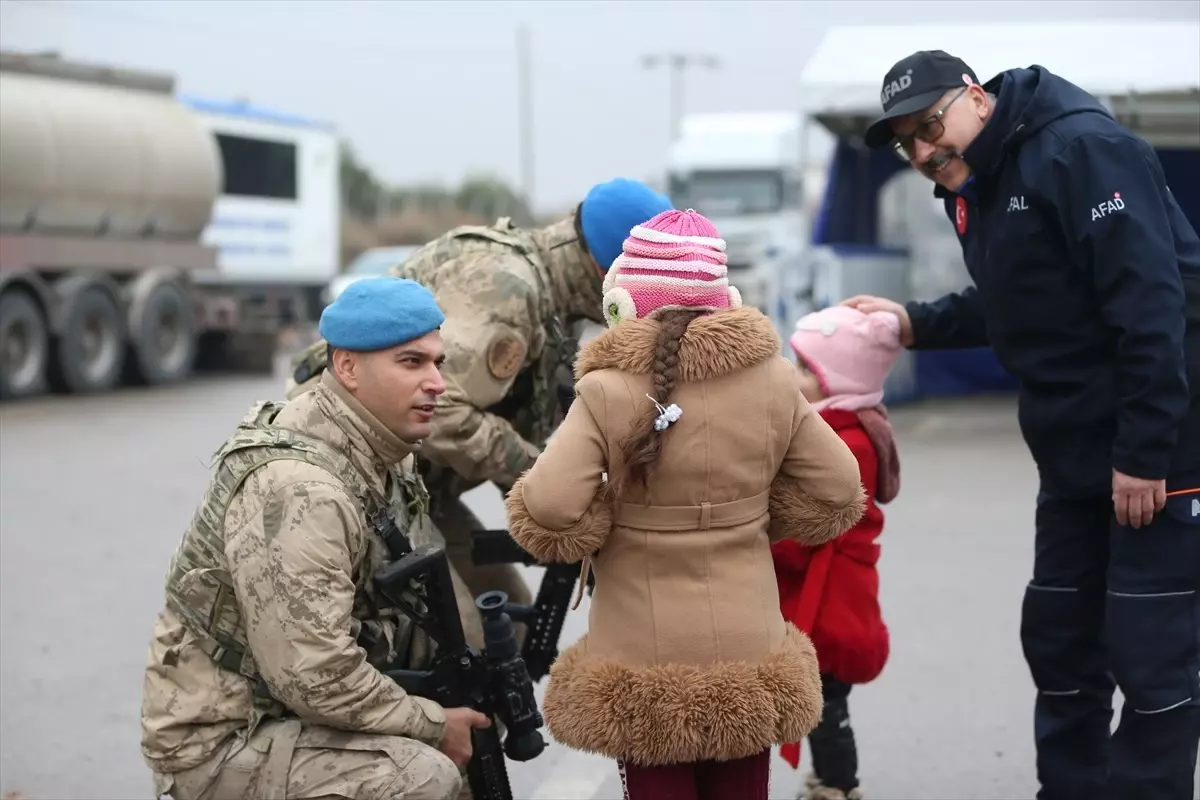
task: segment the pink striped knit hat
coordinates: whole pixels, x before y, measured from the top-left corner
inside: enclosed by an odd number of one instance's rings
[[[726,263],[726,244],[710,221],[692,209],[681,211],[672,209],[661,213],[631,230],[623,245],[623,249],[606,274],[603,284],[603,305],[605,318],[610,329],[623,320],[635,318],[653,318],[663,310],[720,311],[742,306],[740,294],[728,281]]]

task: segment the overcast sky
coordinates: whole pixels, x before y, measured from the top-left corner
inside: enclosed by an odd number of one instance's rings
[[[199,0],[0,0],[0,46],[19,50],[54,49],[67,56],[172,71],[185,91],[224,98],[243,97],[258,104],[333,121],[377,174],[390,183],[456,182],[472,171],[491,171],[516,184],[519,170],[515,27],[525,22],[532,40],[536,205],[543,210],[564,208],[596,181],[623,174],[645,177],[661,174],[669,135],[666,72],[642,68],[641,55],[666,51],[715,54],[722,62],[717,70],[695,69],[687,77],[687,112],[794,109],[798,102],[798,76],[826,27],[839,24],[1159,18],[1200,21],[1200,0],[1105,2],[1101,0],[960,0],[870,2],[856,0],[612,2],[536,0],[531,2],[470,2],[399,0]]]

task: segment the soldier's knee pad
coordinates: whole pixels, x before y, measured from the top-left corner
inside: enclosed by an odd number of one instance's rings
[[[383,796],[390,800],[457,800],[463,785],[463,778],[459,770],[447,756],[432,747],[426,747],[416,753],[393,785]]]

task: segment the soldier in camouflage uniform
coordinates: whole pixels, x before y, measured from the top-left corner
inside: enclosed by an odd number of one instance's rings
[[[436,398],[446,389],[438,369],[445,352],[438,329],[444,318],[431,294],[417,283],[388,277],[354,283],[321,317],[321,332],[331,344],[333,364],[312,390],[286,404],[258,403],[218,452],[210,486],[175,554],[166,581],[166,602],[156,621],[145,672],[142,707],[142,753],[154,773],[156,794],[191,800],[340,797],[379,800],[450,800],[462,790],[461,770],[471,755],[470,727],[490,724],[486,717],[471,709],[446,709],[428,699],[409,695],[379,670],[385,665],[426,669],[429,646],[418,629],[374,594],[369,578],[391,555],[379,532],[386,514],[416,544],[428,500],[417,474],[400,466],[429,432]]]
[[[602,275],[617,256],[630,229],[671,207],[668,199],[637,180],[617,179],[594,186],[570,216],[543,229],[522,230],[503,218],[490,227],[462,226],[425,245],[390,272],[429,286],[449,318],[442,332],[448,358],[442,370],[448,388],[438,404],[432,435],[423,444],[418,466],[431,495],[431,516],[444,541],[458,581],[460,611],[477,617],[472,597],[499,588],[514,602],[531,603],[530,591],[515,566],[475,566],[470,559],[470,531],[483,527],[459,496],[488,480],[504,492],[530,467],[561,418],[558,390],[571,391],[571,366],[578,344],[565,334],[570,325],[584,318],[601,324]],[[325,366],[325,343],[319,341],[299,357],[293,379],[288,382],[288,397],[298,396],[314,383]],[[469,632],[480,623],[464,619],[464,628]]]

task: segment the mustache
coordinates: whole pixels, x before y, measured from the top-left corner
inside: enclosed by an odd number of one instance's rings
[[[945,152],[936,154],[920,167],[922,172],[928,177],[932,178],[937,171],[949,163],[954,159],[961,158],[961,155],[956,149],[952,148]]]

